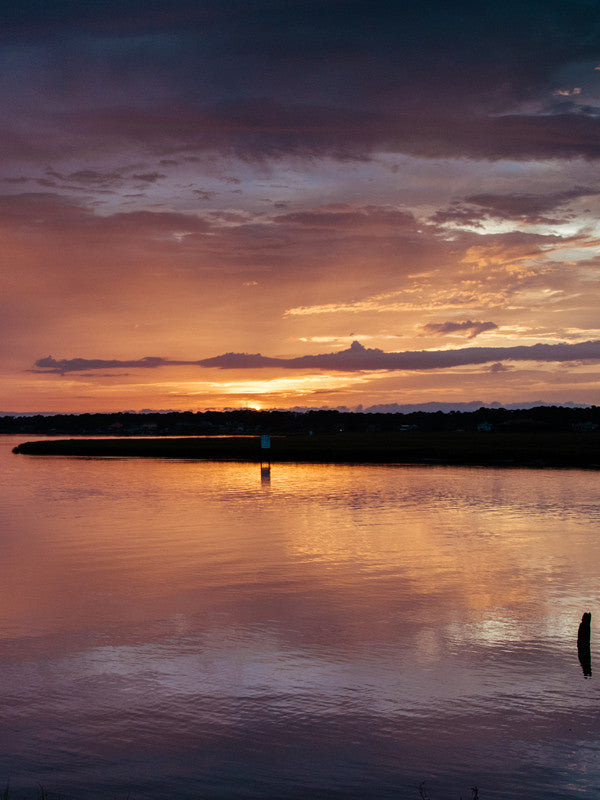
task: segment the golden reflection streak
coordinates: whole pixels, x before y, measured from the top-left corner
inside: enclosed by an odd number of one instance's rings
[[[317,517],[304,517],[289,545],[294,556],[321,564],[332,581],[358,569],[367,573],[386,569],[408,577],[419,575],[414,587],[414,598],[451,596],[450,607],[467,611],[480,611],[507,608],[529,614],[533,607],[549,600],[540,591],[539,581],[531,579],[540,562],[550,562],[560,568],[572,560],[577,564],[586,564],[585,552],[572,552],[565,536],[565,522],[559,518],[545,517],[535,508],[513,508],[500,497],[489,509],[474,509],[457,501],[450,515],[447,508],[440,508],[440,514],[448,514],[452,527],[440,527],[433,514],[423,519],[423,510],[413,507],[392,508],[389,513],[375,515],[372,528],[357,527],[351,508],[320,506]],[[541,555],[539,532],[543,527],[545,550]],[[427,483],[432,473],[420,472]],[[526,480],[528,476],[516,474],[514,480]]]
[[[560,506],[575,489],[584,495],[593,490],[596,477],[563,475],[559,489],[554,475],[434,468],[369,468],[278,465],[271,472],[270,492],[264,493],[258,465],[145,462],[134,466],[126,461],[105,462],[65,460],[53,467],[62,477],[56,497],[50,497],[56,516],[49,518],[30,501],[28,487],[20,487],[16,526],[39,534],[7,555],[5,580],[1,592],[4,631],[30,635],[54,628],[58,621],[62,630],[84,629],[126,618],[170,620],[175,614],[199,615],[225,608],[230,616],[244,622],[248,600],[260,602],[267,611],[285,588],[304,615],[317,614],[323,625],[347,633],[349,642],[367,641],[380,628],[418,621],[425,625],[432,615],[463,630],[466,621],[502,614],[525,619],[552,615],[557,582],[582,586],[595,580],[598,553],[589,551],[589,538],[578,536],[577,525],[562,513],[548,514],[548,497]],[[492,638],[502,636],[504,628],[496,626]]]

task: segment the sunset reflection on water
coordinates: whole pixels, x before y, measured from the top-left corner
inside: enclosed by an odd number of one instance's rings
[[[3,489],[1,541],[5,571],[0,589],[2,650],[0,696],[8,713],[0,738],[0,768],[15,787],[35,787],[38,782],[73,796],[198,797],[417,797],[415,786],[426,779],[432,796],[457,798],[478,783],[488,798],[527,797],[565,797],[598,784],[598,695],[593,678],[585,681],[577,658],[576,635],[583,610],[597,611],[600,526],[596,472],[381,466],[272,465],[268,483],[258,464],[13,457],[7,439],[2,442]],[[592,634],[592,666],[597,650]]]

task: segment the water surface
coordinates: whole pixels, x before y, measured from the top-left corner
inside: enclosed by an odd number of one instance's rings
[[[1,437],[0,442],[1,491],[0,676],[0,782],[9,780],[15,796],[35,796],[37,783],[68,798],[416,798],[422,781],[432,800],[466,800],[476,784],[483,800],[576,798],[600,792],[600,725],[595,622],[599,622],[600,516],[597,473],[585,471],[404,466],[274,465],[268,477],[254,464],[122,459],[77,459],[16,456],[9,451],[24,437]],[[586,610],[592,611],[592,677],[585,677],[577,655],[577,625]]]

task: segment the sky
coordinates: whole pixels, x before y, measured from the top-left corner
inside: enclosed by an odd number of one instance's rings
[[[79,0],[0,1],[0,412],[79,412],[166,409],[335,407],[437,402],[569,402],[597,404],[600,382],[600,1],[594,0],[477,2],[382,2],[378,0],[105,0],[100,4]]]

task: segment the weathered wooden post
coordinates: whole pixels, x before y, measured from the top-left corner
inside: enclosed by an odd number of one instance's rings
[[[592,673],[591,666],[591,612],[584,612],[582,619],[578,629],[577,642],[578,657],[585,677],[591,677]]]

